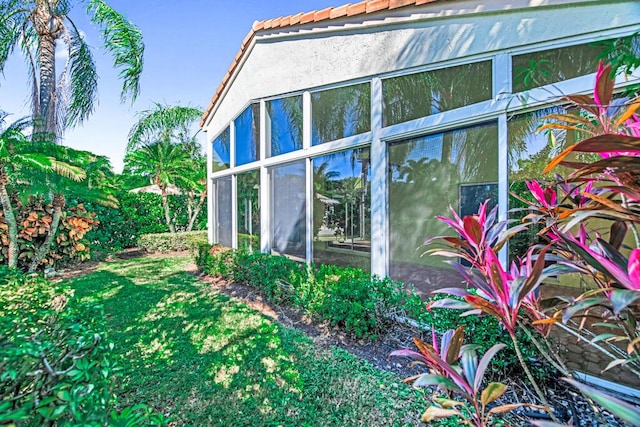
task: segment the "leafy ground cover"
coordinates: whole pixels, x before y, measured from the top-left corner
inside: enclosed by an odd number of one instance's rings
[[[103,264],[91,273],[65,281],[80,299],[103,304],[115,349],[122,357],[124,380],[118,386],[118,393],[123,405],[142,401],[171,417],[174,425],[234,425],[293,426],[368,425],[417,425],[424,401],[419,392],[399,382],[396,376],[379,370],[343,350],[319,347],[299,331],[281,326],[241,303],[222,294],[189,272],[193,267],[189,256],[132,258]]]

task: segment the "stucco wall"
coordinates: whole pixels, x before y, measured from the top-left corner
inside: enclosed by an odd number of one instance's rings
[[[515,1],[510,2],[488,2],[492,7],[482,6],[475,2],[449,2],[435,3],[432,9],[391,14],[358,22],[330,22],[314,29],[299,28],[294,32],[259,35],[234,79],[229,84],[206,128],[209,140],[213,139],[241,110],[251,100],[391,72],[408,68],[497,51],[525,48],[529,45],[583,35],[586,39],[598,32],[640,25],[640,1],[618,1],[576,2],[560,5],[558,1]],[[496,3],[507,10],[487,11],[496,8]],[[540,4],[540,6],[521,8],[527,4]]]

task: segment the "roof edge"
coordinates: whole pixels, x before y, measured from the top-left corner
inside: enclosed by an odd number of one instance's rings
[[[357,3],[349,3],[339,6],[299,13],[287,16],[259,21],[254,21],[252,27],[243,40],[239,50],[227,71],[201,118],[200,127],[204,127],[231,78],[241,62],[258,32],[279,28],[291,27],[316,22],[326,21],[344,17],[349,17],[368,14],[385,10],[392,10],[409,6],[416,6],[447,0],[365,0]]]

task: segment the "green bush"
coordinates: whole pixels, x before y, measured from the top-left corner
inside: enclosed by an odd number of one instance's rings
[[[389,313],[396,313],[401,309],[406,295],[401,284],[387,279],[370,278],[369,274],[360,269],[331,266],[311,266],[293,261],[285,257],[245,251],[234,251],[217,246],[204,245],[199,248],[197,259],[198,266],[208,274],[244,283],[261,290],[269,301],[277,303],[298,306],[309,314],[334,326],[339,327],[358,337],[373,337],[378,333],[390,322]]]
[[[373,337],[391,323],[390,315],[398,311],[407,295],[401,283],[388,279],[371,278],[370,274],[360,269],[323,265],[316,268],[313,279],[309,283],[314,290],[308,306],[320,319],[329,321],[332,325],[341,327],[359,337],[368,336]]]
[[[86,235],[91,242],[94,253],[112,253],[121,251],[127,248],[135,247],[139,236],[145,234],[153,234],[170,232],[165,220],[160,195],[148,193],[131,193],[123,189],[116,196],[119,202],[119,208],[111,208],[91,203],[84,203],[88,210],[96,213],[96,219],[101,223]],[[167,196],[173,217],[177,232],[186,230],[188,219],[185,196]],[[207,216],[206,209],[202,209],[197,218],[193,230],[205,230],[207,225]]]
[[[201,270],[212,276],[220,277],[229,280],[233,280],[236,272],[236,257],[234,251],[219,245],[200,244],[198,248],[196,256],[196,264]]]
[[[107,338],[103,312],[99,306],[79,302],[73,299],[71,293],[37,277],[29,277],[2,269],[0,273],[0,424],[35,426],[49,425],[72,426],[137,425],[162,425],[166,422],[162,415],[154,414],[143,404],[119,412],[114,392],[115,378],[119,369],[112,355],[113,346]]]
[[[196,262],[201,270],[211,275],[247,284],[261,290],[269,301],[296,306],[318,319],[325,321],[358,337],[374,338],[394,321],[395,316],[405,316],[416,321],[424,328],[434,328],[439,334],[464,324],[469,342],[479,346],[479,352],[484,352],[497,343],[503,342],[508,346],[498,354],[489,368],[494,376],[502,377],[508,374],[519,374],[520,366],[512,343],[509,337],[494,318],[473,316],[461,317],[459,311],[443,309],[426,310],[428,301],[443,298],[440,294],[425,302],[413,289],[406,289],[402,283],[370,276],[367,272],[360,269],[325,265],[311,266],[293,261],[285,257],[239,250],[235,251],[219,246],[201,245]],[[524,358],[533,359],[538,357],[537,349],[524,332],[518,334]],[[549,377],[550,371],[543,367],[533,366],[534,375],[541,379]]]
[[[236,252],[234,279],[239,282],[246,283],[263,291],[268,300],[273,302],[300,305],[296,298],[297,292],[308,279],[307,266],[284,257],[245,251]]]
[[[207,230],[200,231],[150,234],[140,235],[137,241],[137,246],[149,253],[162,253],[180,251],[196,251],[199,247],[207,242]]]

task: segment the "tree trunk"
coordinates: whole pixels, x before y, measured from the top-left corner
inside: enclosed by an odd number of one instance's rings
[[[65,205],[65,197],[60,194],[55,194],[53,201],[53,219],[47,236],[44,242],[37,251],[29,267],[28,272],[35,272],[42,260],[46,255],[48,253],[57,232],[60,222],[62,214],[62,210]]]
[[[38,60],[39,70],[39,110],[34,118],[34,138],[42,140],[53,140],[57,137],[56,114],[56,74],[55,59],[56,41],[61,33],[61,26],[58,18],[53,15],[50,5],[47,1],[37,1],[36,11],[33,18],[34,25],[39,38]]]
[[[187,231],[192,231],[195,221],[200,212],[205,200],[206,200],[206,191],[201,194],[200,199],[192,215],[191,215],[187,229]]]
[[[175,227],[171,220],[170,210],[167,198],[166,190],[163,186],[163,188],[161,188],[162,192],[162,202],[164,210],[165,215],[165,219],[171,233],[175,233]]]
[[[11,205],[11,201],[6,188],[8,181],[8,177],[3,167],[0,171],[0,202],[2,206],[4,217],[8,227],[8,237],[9,241],[8,254],[8,266],[11,268],[17,268],[17,264],[19,252],[19,248],[17,240],[17,236],[18,232],[17,223],[13,209]]]

